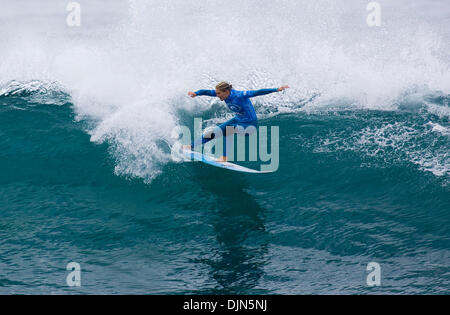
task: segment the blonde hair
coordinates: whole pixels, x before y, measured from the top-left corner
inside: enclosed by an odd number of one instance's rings
[[[232,85],[225,81],[223,81],[219,82],[216,86],[216,89],[218,89],[222,91],[231,91],[232,87]]]

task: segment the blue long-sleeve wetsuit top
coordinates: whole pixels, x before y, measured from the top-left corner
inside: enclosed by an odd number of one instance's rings
[[[228,97],[225,101],[229,109],[235,113],[236,113],[236,120],[239,122],[250,122],[257,121],[257,118],[255,110],[250,100],[251,97],[259,96],[268,94],[279,91],[275,88],[273,89],[263,89],[251,91],[239,91],[232,89]],[[194,93],[198,96],[206,95],[205,96],[217,97],[215,90],[200,90]]]

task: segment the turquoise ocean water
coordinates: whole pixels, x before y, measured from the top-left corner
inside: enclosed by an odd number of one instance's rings
[[[0,55],[0,294],[450,294],[450,116],[448,34],[443,26],[450,19],[446,2],[417,2],[422,15],[412,16],[414,9],[381,1],[386,23],[376,30],[365,25],[366,8],[354,0],[344,7],[328,2],[278,2],[262,7],[248,0],[243,8],[234,6],[219,14],[192,0],[168,4],[118,1],[106,9],[80,1],[85,13],[82,28],[65,28],[65,8],[46,1],[40,16],[36,7],[28,7],[20,25],[15,25],[18,7],[9,4],[3,14],[6,27],[0,31],[5,37]],[[212,88],[217,80],[230,79],[238,89],[252,89],[290,84],[291,90],[254,100],[261,126],[279,126],[279,170],[273,174],[257,175],[236,173],[197,163],[176,163],[170,159],[171,132],[176,125],[192,126],[194,117],[202,117],[207,125],[221,122],[230,117],[222,103],[205,98],[192,100],[185,95],[191,89]],[[68,287],[66,265],[72,261],[81,265],[81,287]],[[369,262],[381,265],[381,286],[369,287],[367,281]],[[223,33],[213,26],[218,25],[226,26],[233,41],[224,41]]]

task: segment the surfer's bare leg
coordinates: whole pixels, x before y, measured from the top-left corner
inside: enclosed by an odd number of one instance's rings
[[[227,162],[227,149],[228,143],[227,141],[228,137],[229,137],[236,133],[235,127],[232,125],[228,125],[226,126],[225,127],[225,133],[223,137],[224,143],[224,148],[223,146],[224,152],[223,150],[223,155],[216,160],[218,162]],[[231,144],[233,143],[232,141]]]

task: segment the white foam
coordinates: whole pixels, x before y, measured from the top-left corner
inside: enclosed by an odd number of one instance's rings
[[[408,162],[417,165],[420,170],[432,173],[437,176],[446,176],[450,175],[450,157],[448,153],[448,146],[431,144],[429,139],[436,139],[436,137],[429,132],[439,132],[448,135],[448,129],[434,123],[427,123],[424,127],[432,127],[421,130],[418,126],[410,126],[403,122],[398,122],[394,123],[384,123],[378,126],[374,126],[366,127],[360,130],[355,130],[349,136],[346,131],[339,132],[333,131],[318,144],[313,142],[315,152],[328,152],[349,151],[362,152],[364,156],[377,158],[383,162],[377,166],[382,167],[389,165]],[[424,146],[427,141],[429,144]]]
[[[423,14],[414,17],[406,2],[394,8],[388,1],[380,1],[384,8],[383,25],[379,28],[369,28],[365,22],[367,14],[365,3],[355,0],[342,3],[331,1],[244,1],[232,0],[223,5],[223,1],[174,0],[169,2],[160,0],[140,1],[131,0],[126,3],[129,10],[102,10],[102,1],[80,1],[85,17],[79,30],[65,26],[66,11],[64,5],[53,6],[52,2],[40,0],[39,5],[30,3],[25,18],[13,10],[15,4],[5,4],[8,19],[0,33],[2,37],[0,56],[1,84],[14,79],[25,83],[31,80],[57,81],[72,95],[78,119],[87,119],[97,122],[90,134],[95,142],[108,141],[116,158],[118,173],[153,179],[168,158],[157,140],[173,141],[167,137],[179,120],[177,109],[181,107],[191,110],[208,109],[210,101],[185,98],[187,91],[213,87],[218,80],[230,80],[236,88],[252,89],[290,84],[292,88],[287,93],[267,96],[254,101],[260,118],[302,110],[313,110],[343,100],[344,108],[395,109],[397,97],[412,86],[427,86],[428,90],[449,93],[450,77],[448,52],[450,43],[444,31],[447,20],[441,16]],[[52,21],[48,24],[31,19],[38,11]],[[109,1],[106,9],[123,6],[125,1]],[[96,3],[94,10],[89,3]]]
[[[450,116],[450,107],[446,106],[439,105],[433,104],[429,104],[428,102],[427,107],[427,111],[438,116],[440,118],[449,118]]]
[[[430,121],[425,125],[431,127],[431,130],[434,132],[436,132],[446,136],[450,136],[450,129],[449,127],[445,127],[441,125],[438,123],[434,123]]]

